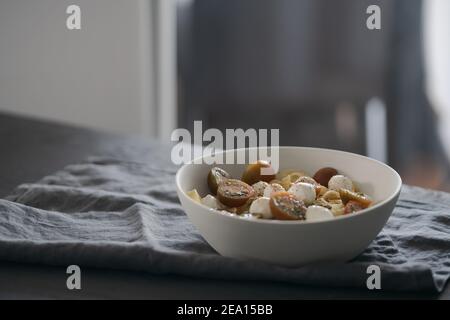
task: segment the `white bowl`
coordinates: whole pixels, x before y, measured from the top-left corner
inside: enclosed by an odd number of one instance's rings
[[[384,226],[392,212],[399,196],[402,182],[397,172],[381,162],[356,154],[340,151],[326,149],[299,147],[279,147],[280,169],[298,169],[312,175],[321,167],[335,167],[338,172],[351,178],[361,190],[373,198],[376,204],[362,211],[319,222],[248,219],[229,215],[197,203],[187,196],[186,192],[196,188],[202,196],[208,194],[207,179],[208,170],[214,165],[188,163],[180,168],[176,176],[177,192],[182,205],[190,220],[197,228],[206,241],[219,253],[224,256],[238,258],[253,259],[284,266],[299,266],[314,262],[345,262],[357,256],[372,242]],[[246,165],[217,165],[230,173],[234,177],[239,179]],[[247,149],[225,151],[233,153],[249,153]]]

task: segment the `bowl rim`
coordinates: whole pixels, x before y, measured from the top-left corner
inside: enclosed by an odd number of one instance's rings
[[[366,159],[384,167],[396,177],[397,181],[397,185],[392,195],[370,207],[357,212],[350,213],[345,215],[338,216],[328,220],[317,221],[295,220],[258,219],[247,219],[215,209],[206,206],[193,200],[186,193],[181,187],[180,182],[180,176],[182,171],[187,167],[199,159],[205,158],[204,156],[198,157],[181,166],[177,171],[176,176],[176,186],[179,192],[193,204],[210,211],[210,213],[249,223],[257,223],[283,225],[302,225],[328,223],[331,223],[360,216],[372,212],[376,209],[383,206],[391,201],[400,194],[402,186],[402,180],[399,174],[390,166],[378,160],[362,155],[346,151],[324,148],[311,147],[293,146],[285,146],[262,147],[240,148],[224,150],[217,153],[218,154],[229,152],[236,152],[240,150],[249,150],[263,148],[294,149],[312,150],[342,153],[353,157]]]

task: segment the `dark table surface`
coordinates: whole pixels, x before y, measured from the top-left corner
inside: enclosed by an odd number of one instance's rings
[[[82,268],[82,290],[68,290],[66,286],[67,275],[65,268],[7,262],[0,261],[0,299],[219,299],[350,299],[354,298],[375,299],[379,298],[390,299],[418,298],[433,299],[450,299],[450,286],[448,285],[442,294],[426,293],[405,293],[349,289],[343,288],[311,287],[272,282],[219,281],[175,276],[158,276],[145,273]],[[33,182],[69,164],[81,161],[91,155],[113,154],[118,150],[123,150],[123,146],[151,151],[151,143],[142,138],[121,136],[77,128],[70,126],[0,114],[0,197],[6,196],[18,185],[25,182]]]

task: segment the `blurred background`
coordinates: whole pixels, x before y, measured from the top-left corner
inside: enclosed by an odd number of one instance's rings
[[[280,128],[280,144],[334,148],[368,155],[391,165],[400,172],[405,183],[436,189],[450,191],[450,1],[446,0],[183,0],[78,0],[0,0],[0,111],[128,134],[137,134],[168,141],[173,128],[180,127],[192,129],[194,120],[203,120],[203,128]],[[66,9],[69,4],[79,4],[82,14],[82,30],[65,29]],[[370,30],[366,27],[367,7],[374,4],[381,8],[381,30]]]

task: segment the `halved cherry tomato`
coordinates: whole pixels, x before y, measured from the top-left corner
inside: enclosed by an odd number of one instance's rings
[[[272,180],[276,178],[275,172],[272,168],[270,164],[266,161],[258,160],[256,163],[250,164],[247,166],[242,176],[241,180],[245,182],[250,185],[252,185],[260,181],[270,182]],[[270,173],[270,174],[261,175],[261,169],[263,168],[267,169]]]
[[[328,183],[332,176],[339,174],[337,173],[339,172],[335,169],[330,167],[325,167],[320,169],[314,174],[313,179],[323,186],[328,186]]]
[[[307,209],[303,201],[299,200],[292,194],[288,192],[279,192],[272,194],[269,204],[273,215],[276,219],[283,220],[305,220],[305,215]]]
[[[239,207],[245,205],[250,198],[255,196],[255,192],[253,188],[249,185],[242,181],[234,179],[227,179],[219,184],[217,191],[217,197],[220,202],[227,206],[232,207]]]
[[[223,181],[232,177],[224,170],[218,167],[213,167],[209,172],[207,180],[209,188],[214,195],[217,194],[218,185]]]

